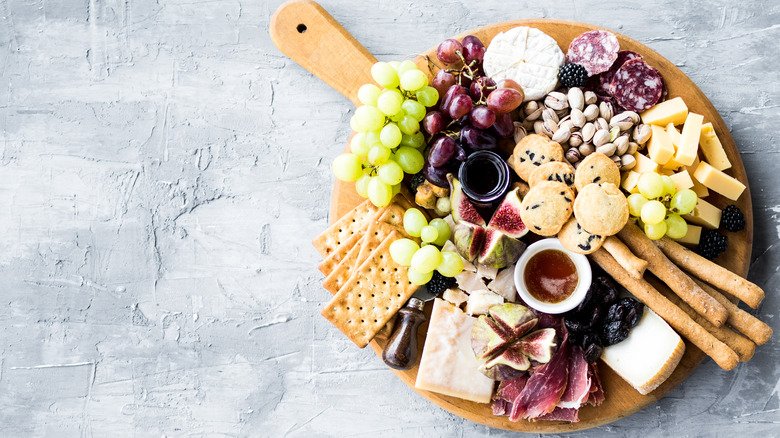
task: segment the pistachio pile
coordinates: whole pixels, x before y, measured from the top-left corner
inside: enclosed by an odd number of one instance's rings
[[[593,92],[574,87],[548,93],[543,100],[526,102],[521,108],[519,121],[514,122],[515,128],[514,140],[517,142],[530,132],[547,136],[564,147],[566,160],[576,168],[582,159],[594,152],[598,152],[610,157],[621,170],[629,170],[637,164],[633,154],[644,148],[651,135],[651,127],[640,123],[640,116],[634,111],[625,111],[615,115],[612,103],[603,101],[598,104],[598,96]]]

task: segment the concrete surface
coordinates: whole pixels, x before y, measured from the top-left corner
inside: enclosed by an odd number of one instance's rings
[[[370,351],[357,349],[318,314],[329,296],[323,289],[311,238],[326,227],[331,183],[330,162],[344,147],[352,104],[277,51],[268,37],[269,18],[281,1],[0,0],[0,312],[0,436],[195,436],[515,436],[460,419],[432,405],[396,379]],[[777,173],[780,105],[780,5],[773,1],[559,2],[505,1],[322,1],[324,7],[381,60],[393,60],[427,49],[453,33],[504,19],[542,17],[578,20],[612,28],[645,43],[678,65],[702,88],[722,114],[741,149],[753,192],[756,235],[750,279],[767,289],[768,296],[756,314],[778,330],[778,263],[780,259],[780,178]],[[728,373],[709,361],[659,403],[621,421],[572,436],[777,436],[780,432],[780,351],[776,340],[759,348],[753,360]]]

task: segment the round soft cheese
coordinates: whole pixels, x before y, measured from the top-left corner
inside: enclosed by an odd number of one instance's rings
[[[484,55],[483,66],[485,73],[496,81],[503,79],[512,79],[522,86],[525,94],[525,101],[538,100],[556,88],[558,70],[563,65],[565,56],[554,39],[538,29],[524,26],[520,26],[498,34],[493,38]]]

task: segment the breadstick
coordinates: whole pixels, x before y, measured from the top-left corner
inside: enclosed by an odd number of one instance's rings
[[[601,248],[589,256],[619,283],[660,316],[673,328],[680,334],[688,339],[709,356],[722,368],[726,370],[731,370],[738,364],[739,359],[736,353],[695,322],[678,307],[674,305],[643,279],[636,279],[626,272],[604,248]]]
[[[647,261],[649,270],[665,283],[688,304],[711,323],[718,327],[722,326],[728,317],[728,313],[723,305],[705,292],[687,275],[668,259],[635,224],[629,222],[618,234],[619,238],[631,247],[636,254]]]
[[[742,362],[748,362],[755,352],[755,344],[751,341],[743,336],[732,330],[727,326],[716,327],[710,323],[700,315],[673,293],[661,289],[657,289],[661,294],[691,317],[691,319],[701,326],[716,338],[724,343],[736,353]]]
[[[711,286],[697,279],[693,279],[702,289],[713,297],[726,307],[729,314],[726,323],[750,339],[757,345],[762,345],[770,339],[773,333],[772,328],[749,313],[741,309],[722,294]]]
[[[646,261],[635,256],[627,246],[616,237],[610,236],[605,239],[602,245],[623,268],[633,277],[640,280],[643,276],[648,264]]]
[[[761,288],[736,274],[699,255],[669,238],[665,237],[655,242],[657,246],[675,263],[702,280],[740,299],[754,309],[758,307],[765,295]]]

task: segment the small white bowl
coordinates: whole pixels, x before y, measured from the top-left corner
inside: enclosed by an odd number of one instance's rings
[[[557,238],[549,238],[538,241],[527,247],[516,264],[514,275],[515,286],[521,299],[529,306],[541,312],[552,314],[558,314],[566,312],[580,304],[585,297],[592,281],[592,273],[590,265],[585,255],[572,252],[564,248]],[[566,254],[573,261],[578,277],[578,283],[571,295],[563,301],[556,303],[550,303],[539,301],[529,293],[525,283],[524,271],[528,262],[532,256],[542,251],[551,249],[558,250]]]

